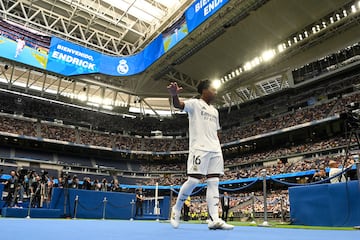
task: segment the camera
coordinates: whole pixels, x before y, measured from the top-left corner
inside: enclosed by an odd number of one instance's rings
[[[346,106],[346,112],[340,114],[340,118],[346,120],[349,127],[352,128],[356,128],[356,129],[360,127],[360,108],[359,103],[357,103],[353,102],[347,105]]]
[[[61,177],[62,179],[61,184],[64,188],[68,188],[69,186],[69,182],[71,179],[71,174],[70,176],[68,172],[63,172],[61,173]]]
[[[41,181],[42,183],[46,183],[48,180],[48,175],[47,177],[48,172],[44,170],[42,170],[41,173]]]
[[[20,183],[23,183],[25,180],[25,176],[30,172],[26,169],[20,169],[18,172],[18,178]]]

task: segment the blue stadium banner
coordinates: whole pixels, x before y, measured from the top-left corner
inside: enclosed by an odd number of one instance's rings
[[[197,0],[187,9],[185,13],[187,26],[188,27],[188,31],[191,32],[202,23],[211,16],[228,2],[230,0]]]
[[[115,76],[128,76],[140,73],[142,72],[164,54],[164,49],[162,35],[160,35],[143,50],[135,55],[122,57],[112,56],[106,55],[69,42],[56,37],[52,37],[50,46],[49,57],[47,65],[47,70],[67,76],[86,74],[98,73]]]
[[[47,70],[51,71],[67,76],[85,74],[95,73],[99,72],[99,69],[101,54],[97,52],[78,45],[69,42],[56,37],[52,37],[51,40],[47,66]]]
[[[136,54],[131,56],[117,57],[105,55],[101,55],[100,68],[100,73],[108,75],[117,76],[128,76],[137,74],[142,72],[152,64],[164,54],[164,49],[163,45],[162,34],[153,41],[142,51]]]

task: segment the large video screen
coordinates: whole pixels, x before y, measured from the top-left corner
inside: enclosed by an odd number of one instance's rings
[[[0,57],[9,59],[66,76],[70,76],[97,73],[115,76],[128,76],[138,74],[146,70],[152,64],[184,38],[229,1],[227,0],[197,0],[188,8],[183,16],[161,34],[140,52],[131,56],[112,56],[104,54],[70,42],[57,37],[50,37],[7,21],[0,19]]]
[[[182,16],[182,17],[169,28],[167,29],[162,33],[163,37],[164,47],[164,51],[167,52],[169,50],[188,35],[188,31],[187,24],[185,19],[185,15]]]
[[[29,31],[18,26],[9,24],[7,21],[0,19],[0,56],[11,60],[19,62],[39,68],[46,69],[47,65],[48,55],[50,44],[50,36],[42,35],[38,33]]]

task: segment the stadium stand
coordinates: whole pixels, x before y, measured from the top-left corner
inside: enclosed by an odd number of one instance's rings
[[[172,187],[181,185],[186,178],[186,163],[189,145],[187,116],[182,114],[175,114],[171,117],[158,119],[142,113],[130,117],[123,114],[122,110],[106,111],[97,107],[87,107],[79,100],[58,95],[47,98],[46,93],[42,92],[41,96],[32,95],[30,90],[22,91],[20,87],[10,87],[11,83],[3,83],[9,86],[0,90],[0,157],[1,181],[5,182],[12,170],[27,170],[25,193],[26,198],[30,197],[29,187],[36,177],[46,175],[47,191],[51,191],[53,187],[65,189],[69,188],[99,191],[131,192],[137,186],[153,187],[157,184],[171,188],[162,189],[164,195],[172,193]],[[262,171],[266,170],[270,180],[274,180],[269,188],[268,209],[272,218],[289,218],[289,197],[287,189],[292,184],[314,184],[314,173],[319,169],[325,169],[328,177],[330,161],[335,161],[346,166],[353,164],[354,155],[346,159],[347,150],[358,145],[357,138],[348,139],[345,115],[349,110],[349,105],[360,103],[360,76],[359,72],[360,52],[360,43],[354,43],[349,46],[289,71],[293,81],[292,87],[256,98],[231,106],[219,108],[222,131],[222,143],[225,165],[225,173],[222,179],[221,191],[231,190],[232,219],[262,217],[264,212],[261,188]],[[24,35],[27,46],[47,54],[50,46],[50,37],[0,19],[0,33],[13,41]],[[190,209],[191,219],[207,220],[203,186],[200,185],[194,195]],[[345,174],[349,180],[356,179],[354,168],[349,168]],[[90,91],[86,84],[81,92]],[[349,154],[359,154],[359,148]],[[319,184],[330,182],[328,178]],[[122,185],[115,188],[117,181]],[[136,96],[135,102],[142,99]],[[32,80],[29,73],[28,82]],[[162,133],[157,136],[154,131]]]

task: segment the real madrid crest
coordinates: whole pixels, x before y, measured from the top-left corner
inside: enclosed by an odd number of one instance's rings
[[[127,61],[123,59],[119,61],[119,65],[117,67],[117,72],[120,74],[126,74],[129,70],[129,66],[127,65]]]

